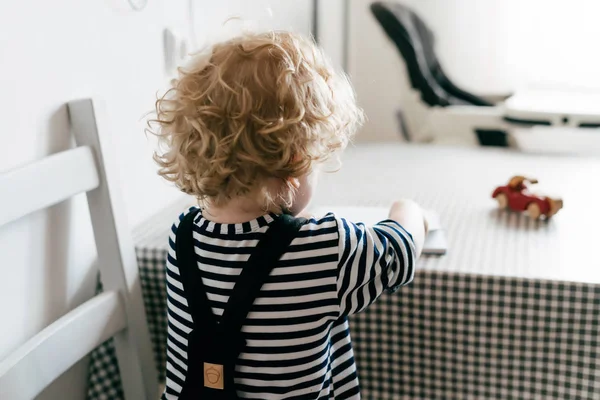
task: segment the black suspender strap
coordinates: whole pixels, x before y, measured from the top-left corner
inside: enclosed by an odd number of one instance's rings
[[[306,220],[283,214],[272,223],[252,254],[237,280],[232,294],[231,294],[221,319],[219,331],[225,333],[239,333],[250,310],[265,280],[281,257],[286,251]]]
[[[205,290],[203,289],[201,273],[197,265],[193,234],[194,221],[201,209],[197,209],[187,214],[180,223],[177,230],[176,239],[176,260],[187,301],[190,312],[195,323],[200,320],[203,321],[203,328],[213,330],[217,327],[216,319],[211,310]]]

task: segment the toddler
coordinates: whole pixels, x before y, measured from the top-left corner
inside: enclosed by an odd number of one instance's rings
[[[250,255],[273,221],[283,214],[302,216],[314,190],[321,165],[344,148],[364,117],[356,105],[353,90],[347,78],[335,72],[321,50],[310,40],[289,32],[269,32],[258,34],[248,34],[214,45],[183,68],[171,88],[156,104],[156,133],[163,145],[154,157],[160,166],[160,174],[184,192],[198,198],[201,209],[194,221],[194,239],[197,264],[211,309],[218,320]],[[235,390],[239,398],[270,399],[359,399],[360,394],[347,317],[365,309],[386,290],[392,292],[413,279],[416,260],[421,252],[426,228],[420,207],[407,200],[394,203],[388,219],[370,227],[354,223],[334,214],[307,218],[292,242],[266,279],[247,316],[241,332],[247,344],[235,363]],[[195,325],[202,327],[202,321],[193,321],[189,308],[190,293],[186,293],[177,261],[176,236],[179,223],[195,207],[181,215],[172,228],[166,272],[168,304],[167,383],[162,399],[178,399],[186,382],[203,378],[188,375],[188,338]]]

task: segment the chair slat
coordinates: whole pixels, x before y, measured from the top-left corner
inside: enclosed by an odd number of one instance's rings
[[[119,164],[111,138],[111,129],[105,107],[102,102],[90,99],[85,99],[67,103],[76,144],[80,146],[91,146],[98,157],[98,167],[100,183],[97,189],[86,193],[98,256],[98,260],[103,286],[107,290],[119,291],[125,300],[127,319],[127,329],[114,336],[115,349],[119,366],[125,399],[130,400],[153,398],[158,391],[158,373],[149,333],[136,254],[127,220],[126,210],[121,197],[121,184],[119,180]]]
[[[0,226],[22,217],[32,212],[51,206],[67,199],[77,194],[89,191],[97,187],[99,183],[98,174],[92,148],[85,146],[62,152],[13,170],[0,174]]]
[[[51,383],[100,344],[126,328],[125,308],[121,297],[117,291],[103,293],[86,302],[50,325],[20,347],[6,358],[0,362],[0,399],[23,400],[28,400],[32,399]]]

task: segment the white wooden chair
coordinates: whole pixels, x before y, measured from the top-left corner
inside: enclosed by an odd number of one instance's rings
[[[113,151],[106,136],[110,133],[101,103],[88,99],[68,103],[71,121],[77,147],[45,158],[36,162],[0,175],[0,196],[3,204],[0,208],[0,226],[33,212],[61,202],[86,191],[96,245],[104,292],[81,305],[54,322],[13,352],[0,362],[0,400],[30,400],[96,347],[113,336],[126,400],[156,398],[158,391],[158,377],[147,326],[136,257],[119,195],[115,160],[110,158]]]

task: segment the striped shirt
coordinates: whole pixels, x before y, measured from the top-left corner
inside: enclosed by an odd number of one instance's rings
[[[242,332],[247,344],[236,365],[235,385],[239,397],[257,399],[360,399],[359,386],[347,320],[349,315],[362,311],[386,290],[393,292],[400,286],[409,283],[414,276],[415,250],[411,235],[396,222],[387,219],[371,227],[353,223],[330,213],[319,219],[310,219],[301,229],[266,280],[246,319]],[[238,276],[251,253],[274,219],[274,215],[266,215],[242,224],[222,224],[211,222],[199,214],[195,220],[194,229],[195,249],[203,283],[214,314],[220,318]],[[175,248],[178,221],[172,226],[166,272],[168,305],[167,384],[162,400],[177,399],[186,379],[188,337],[193,325],[177,264]]]

